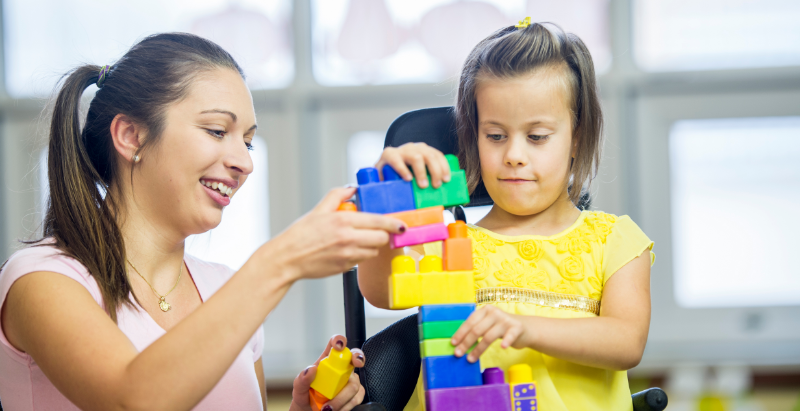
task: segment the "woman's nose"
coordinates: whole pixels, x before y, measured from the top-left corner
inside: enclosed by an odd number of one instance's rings
[[[253,162],[249,151],[246,145],[240,141],[236,142],[231,141],[231,146],[229,152],[224,161],[226,167],[234,170],[243,175],[249,175],[253,170]]]

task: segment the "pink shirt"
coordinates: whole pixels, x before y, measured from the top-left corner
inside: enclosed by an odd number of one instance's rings
[[[52,410],[79,410],[55,388],[30,356],[12,347],[0,327],[0,399],[3,409],[17,411]],[[253,363],[260,358],[263,346],[263,328],[260,327],[210,393],[196,406],[193,410],[263,410],[262,401]],[[74,259],[59,255],[55,247],[43,246],[23,249],[13,254],[0,273],[0,308],[3,303],[12,284],[25,274],[40,271],[56,272],[72,278],[88,290],[98,304],[103,307],[101,292],[96,282],[83,265]],[[134,302],[139,311],[124,305],[118,310],[118,326],[140,352],[166,332],[146,312]],[[223,265],[207,262],[185,255],[185,263],[203,301],[207,301],[233,274],[233,270]]]

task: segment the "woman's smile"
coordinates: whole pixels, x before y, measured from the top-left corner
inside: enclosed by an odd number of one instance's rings
[[[200,182],[206,192],[212,199],[223,207],[229,205],[231,200],[231,197],[235,191],[239,184],[238,181],[229,179],[201,179]]]

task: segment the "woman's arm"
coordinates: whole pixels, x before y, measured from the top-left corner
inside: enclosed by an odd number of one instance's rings
[[[50,272],[38,272],[24,275],[11,286],[2,313],[3,330],[13,346],[29,354],[56,388],[82,410],[188,410],[198,403],[218,382],[267,315],[279,302],[293,283],[300,278],[321,277],[340,272],[362,259],[377,256],[376,248],[388,243],[388,232],[398,232],[398,221],[378,215],[334,212],[339,203],[353,194],[353,189],[338,189],[329,194],[317,207],[280,235],[260,248],[235,275],[208,300],[140,354],[81,284],[63,275]]]
[[[265,380],[262,358],[259,358],[254,364],[255,371],[262,399],[262,402],[264,411],[267,411],[267,400]]]
[[[634,367],[640,362],[648,336],[651,306],[650,299],[650,249],[617,271],[607,282],[603,290],[600,316],[595,318],[564,319],[508,314],[493,306],[487,306],[475,312],[456,333],[453,338],[457,356],[462,356],[478,339],[483,338],[467,358],[473,362],[497,339],[502,339],[501,347],[531,348],[548,355],[584,365],[615,370],[626,370]]]

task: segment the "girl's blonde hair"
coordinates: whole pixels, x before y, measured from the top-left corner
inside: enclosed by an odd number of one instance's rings
[[[467,181],[470,193],[474,192],[481,182],[481,172],[478,148],[478,117],[476,101],[476,89],[481,77],[510,78],[549,68],[556,69],[562,77],[562,82],[566,89],[569,105],[573,118],[573,136],[576,140],[576,151],[570,171],[570,200],[577,205],[583,190],[588,190],[597,170],[601,153],[603,120],[598,94],[592,57],[584,44],[576,35],[565,33],[555,25],[552,30],[539,23],[532,23],[526,28],[506,27],[495,32],[480,42],[469,54],[462,69],[455,108],[459,148],[458,157],[467,175]]]

